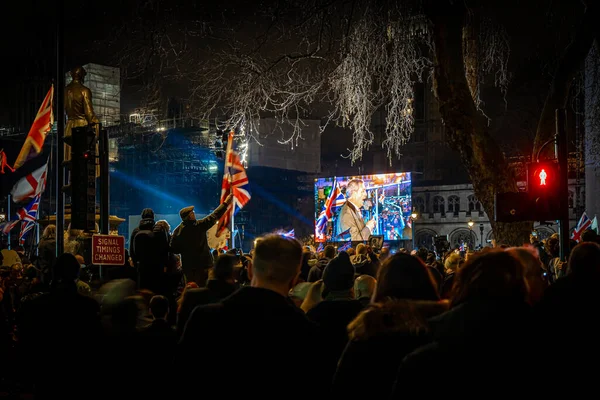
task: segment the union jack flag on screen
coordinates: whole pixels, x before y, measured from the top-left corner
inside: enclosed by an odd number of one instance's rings
[[[233,194],[233,201],[229,206],[223,217],[219,220],[216,235],[218,238],[224,232],[226,228],[230,228],[231,222],[234,215],[249,202],[251,195],[249,191],[249,187],[247,174],[238,154],[232,150],[234,134],[232,130],[229,134],[225,159],[225,165],[222,183],[221,204],[223,204],[228,195],[231,193]]]
[[[315,236],[317,239],[324,240],[326,232],[327,222],[332,219],[333,213],[345,203],[346,201],[344,194],[340,190],[337,180],[334,180],[333,188],[330,194],[325,203],[324,209],[321,212],[317,220],[315,227]]]

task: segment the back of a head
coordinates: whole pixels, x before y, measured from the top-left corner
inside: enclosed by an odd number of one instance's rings
[[[431,253],[428,253],[426,261],[426,264],[431,264],[435,263],[436,259],[435,254],[430,252]]]
[[[160,295],[156,295],[151,298],[149,304],[149,308],[154,318],[164,318],[168,314],[169,310],[169,303],[168,299],[164,296]]]
[[[342,251],[333,259],[329,262],[323,271],[323,275],[322,277],[325,289],[327,293],[332,292],[343,292],[351,290],[354,283],[355,269],[350,260],[349,256],[346,252]]]
[[[150,208],[144,208],[141,214],[141,218],[144,219],[154,219],[154,211]]]
[[[324,257],[329,258],[334,258],[336,254],[336,248],[332,245],[326,245],[324,249]]]
[[[416,253],[416,256],[425,262],[429,253],[429,251],[425,248],[419,248]]]
[[[356,296],[359,292],[361,297],[371,297],[375,291],[377,282],[372,276],[366,275],[360,275],[355,279],[354,284],[354,289]]]
[[[551,257],[559,257],[560,243],[559,239],[553,236],[548,239],[546,244],[546,248]]]
[[[377,277],[377,286],[374,298],[374,302],[380,302],[388,298],[399,299],[422,300],[429,300],[434,301],[439,300],[439,295],[430,272],[428,268],[420,258],[403,253],[398,253],[391,256],[383,263],[379,269]]]
[[[452,306],[467,302],[492,302],[496,303],[507,302],[523,302],[527,300],[528,289],[525,277],[525,266],[514,256],[501,248],[483,253],[477,253],[466,262],[458,272],[454,282],[452,301]]]
[[[542,272],[542,267],[541,262],[536,250],[532,248],[522,247],[515,247],[505,250],[517,258],[523,265],[525,269],[525,274],[527,277],[532,276],[540,276]]]
[[[361,243],[357,245],[356,250],[356,254],[358,255],[363,254],[367,254],[367,248],[365,244]]]
[[[452,252],[446,259],[444,263],[445,270],[449,270],[455,272],[457,271],[460,265],[461,257],[460,255],[454,252]]]
[[[581,241],[584,242],[591,242],[598,243],[598,236],[594,230],[591,229],[587,229],[581,236]]]
[[[575,276],[596,276],[600,274],[600,247],[598,244],[591,242],[583,242],[574,247],[570,255],[568,263],[569,273]]]
[[[234,255],[230,254],[220,254],[217,258],[213,267],[213,272],[215,279],[220,280],[225,280],[233,278],[234,268],[238,261],[238,257]]]
[[[79,274],[80,268],[80,264],[74,255],[68,253],[64,253],[57,258],[53,269],[55,281],[70,282],[74,282],[77,278]]]
[[[288,283],[299,274],[302,257],[302,246],[297,240],[279,235],[273,234],[261,237],[254,250],[253,263],[253,272],[258,278],[277,283]]]
[[[44,230],[42,236],[43,239],[52,239],[56,238],[56,226],[53,224],[49,224]]]
[[[159,220],[158,222],[157,220],[155,227],[161,230],[162,231],[169,233],[171,230],[170,224],[165,220]]]

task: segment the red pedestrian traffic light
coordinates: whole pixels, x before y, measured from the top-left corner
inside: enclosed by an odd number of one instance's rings
[[[530,163],[528,167],[527,191],[530,200],[532,220],[542,221],[547,220],[554,220],[559,218],[560,202],[560,190],[559,179],[560,175],[557,162],[553,161],[542,161],[544,162]]]

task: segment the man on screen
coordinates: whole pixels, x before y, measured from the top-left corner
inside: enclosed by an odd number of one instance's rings
[[[351,241],[367,241],[375,227],[376,223],[375,219],[371,219],[365,224],[360,210],[363,206],[364,201],[367,196],[364,183],[361,179],[354,179],[348,182],[346,189],[346,198],[347,200],[340,210],[338,217],[336,234],[338,235],[350,229]]]

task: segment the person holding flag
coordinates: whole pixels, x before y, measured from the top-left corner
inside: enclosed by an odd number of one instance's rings
[[[197,220],[194,211],[194,206],[189,206],[180,210],[180,216],[182,221],[173,233],[170,245],[173,253],[181,255],[182,270],[188,283],[193,281],[200,287],[204,287],[208,276],[208,270],[213,267],[214,261],[208,244],[207,231],[214,226],[221,217],[225,214],[233,200],[233,195],[230,193],[224,200],[221,205],[205,218]]]

